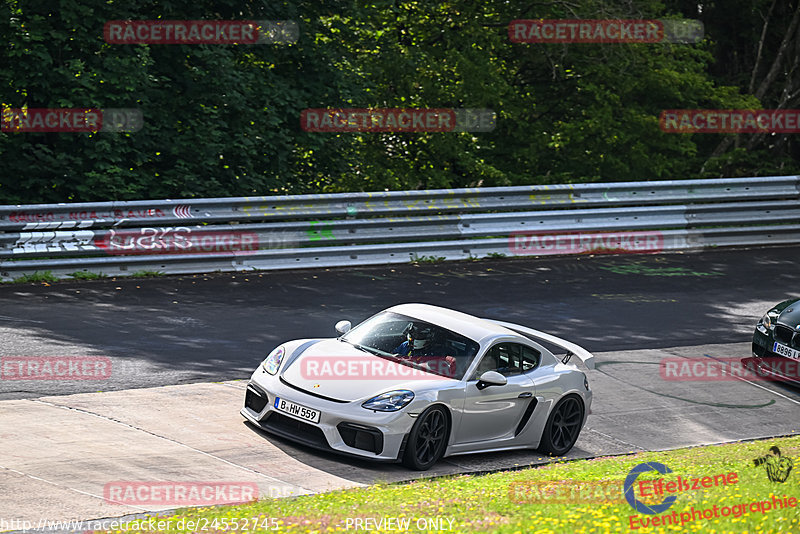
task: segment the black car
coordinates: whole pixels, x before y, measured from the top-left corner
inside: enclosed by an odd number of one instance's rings
[[[770,309],[761,319],[758,323],[753,336],[752,351],[760,367],[781,378],[800,384],[800,318],[800,299],[793,298],[784,301]]]

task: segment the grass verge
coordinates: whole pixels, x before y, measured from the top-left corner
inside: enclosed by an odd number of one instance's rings
[[[157,271],[139,270],[141,271],[136,271],[130,274],[130,278],[147,278],[164,276],[166,274],[161,271]]]
[[[91,280],[104,279],[109,277],[102,273],[98,273],[85,271],[77,271],[67,275],[72,278],[78,280]]]
[[[800,436],[758,441],[556,463],[517,471],[438,478],[399,484],[379,484],[368,487],[293,498],[269,499],[242,505],[182,509],[172,516],[157,518],[163,522],[159,531],[186,532],[191,520],[197,532],[202,525],[215,532],[260,531],[289,532],[489,532],[531,534],[537,533],[688,532],[800,532],[800,510],[795,499],[800,498],[800,466],[783,482],[770,481],[765,463],[755,465],[754,459],[767,457],[771,446],[780,447],[785,469],[800,452]],[[658,462],[672,469],[672,474],[642,473],[633,486],[635,498],[650,506],[660,504],[665,497],[674,496],[676,502],[666,511],[654,515],[638,513],[625,499],[621,489],[631,469],[644,462]],[[137,531],[135,523],[118,532],[148,532],[145,518]],[[655,482],[658,478],[671,492],[655,495]],[[678,491],[682,480],[691,488]],[[715,507],[717,517],[705,518],[702,514],[713,515]],[[769,463],[777,462],[774,452]],[[654,518],[661,518],[655,527]]]
[[[53,275],[51,271],[43,271],[41,272],[37,271],[31,274],[24,275],[13,280],[11,283],[16,283],[20,284],[25,283],[49,283],[56,282],[60,279]]]

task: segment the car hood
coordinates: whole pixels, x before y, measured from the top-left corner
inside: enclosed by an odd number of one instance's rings
[[[349,402],[359,400],[366,400],[378,394],[396,389],[409,389],[416,392],[419,388],[432,386],[437,382],[452,383],[452,379],[446,378],[411,367],[368,353],[337,339],[328,339],[310,346],[300,355],[292,360],[280,373],[282,380],[295,387],[312,394],[335,400]]]
[[[791,304],[782,311],[778,318],[778,322],[788,326],[794,330],[800,326],[800,300]]]

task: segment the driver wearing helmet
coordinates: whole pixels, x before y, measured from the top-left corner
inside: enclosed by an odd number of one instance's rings
[[[407,339],[394,349],[394,353],[404,358],[433,370],[438,374],[452,377],[455,373],[456,362],[454,356],[445,356],[445,344],[435,340],[435,333],[432,328],[409,323],[404,332]]]
[[[417,356],[428,355],[431,344],[432,332],[430,328],[421,327],[410,322],[403,332],[407,340],[403,342],[393,351],[401,356]]]

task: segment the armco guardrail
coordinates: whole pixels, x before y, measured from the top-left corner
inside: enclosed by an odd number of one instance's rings
[[[724,246],[800,243],[800,176],[564,185],[367,193],[9,206],[0,206],[0,277],[6,281],[45,270],[61,278],[81,271],[119,277],[141,271],[159,271],[167,274],[383,264],[406,262],[425,257],[464,259],[500,254],[509,256],[614,252],[645,253]]]

